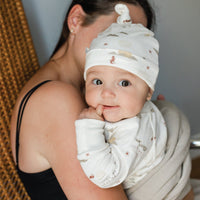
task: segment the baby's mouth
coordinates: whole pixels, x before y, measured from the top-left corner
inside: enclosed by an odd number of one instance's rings
[[[107,110],[108,109],[115,109],[120,107],[118,106],[113,106],[107,105],[103,105],[103,109]]]

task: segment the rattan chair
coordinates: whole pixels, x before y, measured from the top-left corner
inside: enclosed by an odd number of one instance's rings
[[[20,180],[16,172],[14,163],[12,157],[10,145],[9,132],[10,121],[12,110],[19,92],[24,85],[31,76],[38,70],[39,66],[35,51],[33,45],[28,26],[25,16],[22,4],[20,0],[0,0],[0,109],[1,113],[0,124],[0,200],[26,200],[30,199],[25,190],[23,185]]]
[[[9,131],[11,114],[14,105],[17,97],[21,89],[30,77],[39,69],[39,65],[33,45],[29,30],[25,16],[22,4],[20,0],[0,0],[0,109],[1,113],[0,124],[0,200],[26,200],[30,199],[25,190],[16,172],[15,167],[12,156],[10,145]],[[199,161],[196,168],[199,169]],[[197,177],[195,173],[193,178]]]

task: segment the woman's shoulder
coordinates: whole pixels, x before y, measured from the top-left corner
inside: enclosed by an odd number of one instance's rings
[[[79,90],[76,88],[71,84],[59,81],[50,81],[40,86],[42,87],[37,88],[33,94],[30,100],[31,102],[35,102],[39,107],[42,106],[50,106],[53,110],[62,105],[66,107],[72,108],[77,107],[83,108],[84,103],[83,102],[82,96]]]
[[[74,122],[79,115],[84,106],[84,104],[80,93],[73,85],[67,84],[63,82],[57,81],[49,81],[37,88],[32,94],[28,100],[24,110],[23,115],[20,133],[21,149],[22,149],[32,155],[31,158],[25,156],[21,157],[25,163],[31,163],[31,167],[27,166],[22,169],[26,170],[33,170],[33,171],[39,167],[41,170],[49,167],[57,162],[60,163],[58,160],[52,161],[52,154],[56,157],[61,154],[61,150],[57,147],[59,146],[63,148],[70,145],[69,141],[75,141],[74,136]],[[17,114],[19,110],[19,104],[13,116],[13,119],[11,125],[12,130],[11,132],[12,144],[12,148],[15,152],[15,132],[16,126]],[[30,89],[26,89],[20,96],[21,100],[27,93],[27,91],[31,91]],[[65,154],[67,154],[75,151],[75,147],[70,150],[66,150]],[[52,153],[52,145],[56,147]],[[33,88],[39,84],[30,84],[35,86],[29,88]],[[64,159],[63,162],[67,163]]]
[[[56,95],[54,94],[60,95],[64,95],[62,96],[68,95],[66,96],[70,95],[71,96],[75,95],[76,97],[80,96],[79,90],[75,87],[72,84],[61,81],[57,81],[54,80],[50,81],[49,81],[41,87],[38,91],[44,95],[48,94],[49,95]]]
[[[43,82],[27,84],[20,94],[14,109],[11,122],[11,129],[12,129],[11,133],[15,133],[15,129],[17,121],[17,116],[19,112],[20,104],[22,105],[23,99],[28,95],[26,94],[31,94],[27,100],[24,111],[23,116],[23,121],[29,123],[37,124],[44,127],[48,127],[49,123],[53,123],[55,127],[56,126],[60,126],[58,123],[61,117],[68,120],[68,124],[77,118],[82,110],[85,106],[84,102],[79,91],[72,85],[59,81],[49,81],[42,85],[41,83]],[[34,90],[32,89],[37,88]],[[38,129],[37,131],[39,133]]]

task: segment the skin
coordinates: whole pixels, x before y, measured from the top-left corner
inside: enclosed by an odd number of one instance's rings
[[[140,112],[143,107],[146,100],[150,100],[152,95],[152,91],[144,81],[135,75],[127,71],[118,68],[107,66],[94,66],[87,71],[86,88],[86,101],[90,108],[83,111],[80,118],[95,118],[96,114],[100,116],[107,121],[112,122],[116,122],[128,118],[134,117]]]
[[[26,106],[23,117],[20,132],[19,167],[22,171],[31,173],[43,171],[47,169],[52,168],[64,192],[69,200],[80,200],[78,199],[97,200],[107,199],[114,200],[126,200],[127,198],[121,185],[113,188],[106,189],[102,189],[93,184],[84,174],[76,157],[77,153],[74,122],[78,117],[80,113],[86,106],[82,92],[82,87],[84,83],[83,78],[83,70],[85,62],[85,48],[89,46],[92,40],[99,32],[104,30],[117,19],[115,12],[108,16],[102,16],[97,19],[94,24],[87,27],[81,26],[85,14],[80,5],[75,5],[71,10],[68,19],[69,30],[73,28],[74,32],[70,34],[69,38],[66,42],[57,52],[53,57],[55,62],[50,61],[43,66],[28,82],[22,90],[16,102],[11,121],[11,144],[14,160],[16,160],[15,155],[16,124],[18,111],[20,103],[25,94],[36,85],[46,80],[53,80],[37,89],[29,100]],[[143,10],[140,6],[128,5],[133,22],[137,23],[141,23],[146,27],[147,21]]]

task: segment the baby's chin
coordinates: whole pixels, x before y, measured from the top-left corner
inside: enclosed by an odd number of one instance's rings
[[[104,116],[105,121],[112,123],[118,122],[125,119],[127,118],[116,117],[118,116],[110,117],[112,116],[107,117],[109,116]]]
[[[104,120],[111,123],[120,122],[118,121],[124,120],[128,118],[132,118],[132,117],[136,116],[134,112],[134,116],[133,113],[123,113],[119,111],[115,112],[110,112],[106,110],[104,110],[103,113]]]

